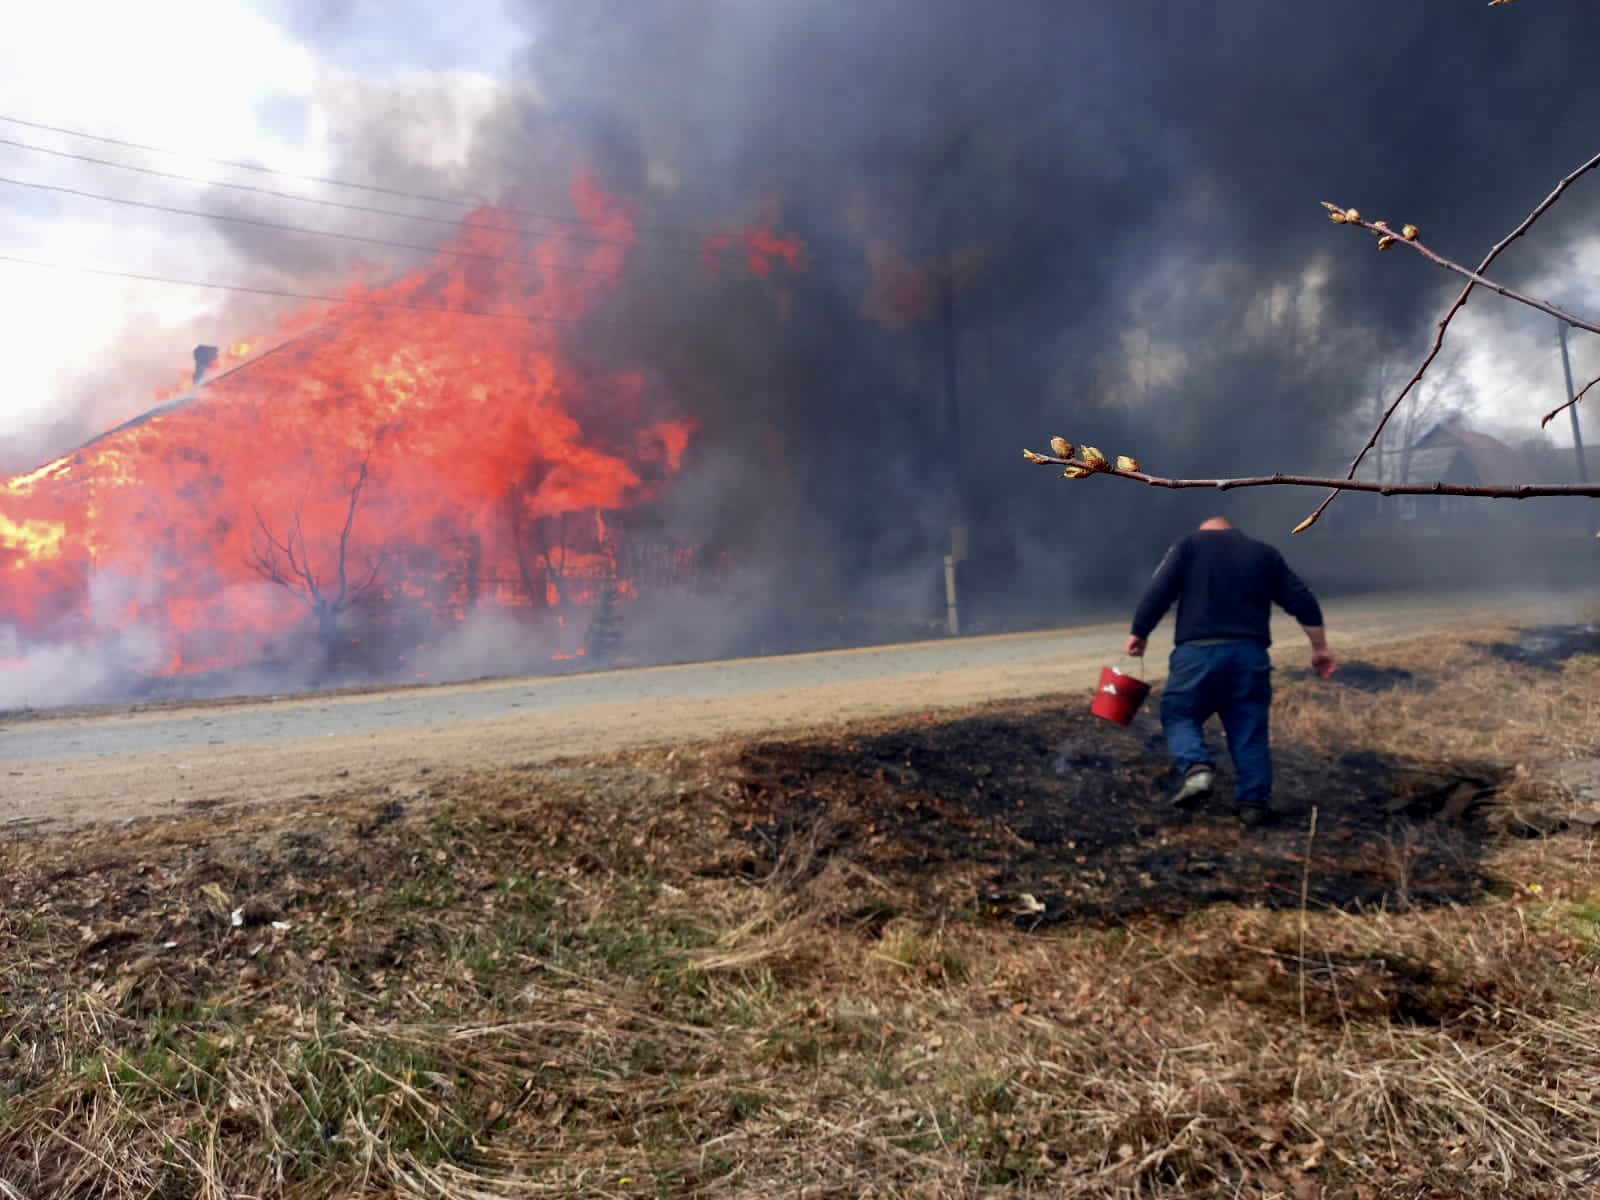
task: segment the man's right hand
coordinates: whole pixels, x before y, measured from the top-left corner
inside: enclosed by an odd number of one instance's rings
[[[1326,679],[1332,676],[1337,669],[1338,663],[1333,653],[1325,647],[1314,649],[1311,658],[1311,665],[1316,674],[1322,678]]]
[[[1147,639],[1130,634],[1126,643],[1125,650],[1126,655],[1130,657],[1142,657],[1146,651]]]

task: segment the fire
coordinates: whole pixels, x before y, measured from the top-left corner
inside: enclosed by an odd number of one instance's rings
[[[908,262],[893,248],[883,243],[872,243],[868,248],[868,260],[873,272],[873,284],[863,302],[863,314],[891,328],[899,329],[926,319],[932,311],[935,287],[931,273]]]
[[[717,234],[707,237],[703,244],[703,254],[708,265],[715,268],[720,264],[723,254],[732,248],[742,246],[750,272],[761,279],[771,275],[779,264],[791,272],[802,270],[804,245],[798,238],[778,236],[769,228],[758,228],[734,234]]]
[[[15,570],[26,569],[31,561],[59,553],[59,546],[66,532],[65,526],[57,522],[36,520],[14,523],[0,513],[0,544],[8,553],[11,568]]]
[[[159,637],[166,671],[189,672],[253,663],[314,630],[326,651],[340,638],[415,646],[484,604],[556,613],[634,591],[617,573],[618,515],[650,499],[680,470],[694,431],[639,371],[586,374],[563,351],[568,334],[619,282],[635,238],[632,214],[580,175],[571,192],[581,228],[531,241],[510,212],[487,207],[470,215],[431,265],[384,285],[352,284],[340,304],[315,304],[283,320],[271,336],[233,342],[218,357],[212,382],[185,386],[152,412],[32,473],[0,483],[0,621],[34,638],[93,644],[136,626]],[[800,248],[763,231],[746,239],[750,265],[799,261]]]

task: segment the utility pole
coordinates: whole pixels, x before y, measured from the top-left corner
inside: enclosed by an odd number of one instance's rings
[[[1588,482],[1584,447],[1582,438],[1577,404],[1569,404],[1568,411],[1572,430],[1574,450],[1576,456],[1579,482]],[[1558,328],[1566,388],[1565,399],[1570,401],[1575,393],[1568,346],[1568,325],[1563,321],[1558,321]]]
[[[949,523],[949,548],[944,560],[947,630],[952,638],[961,634],[958,594],[960,566],[967,557],[968,530],[963,483],[958,356],[959,330],[956,303],[960,257],[954,249],[959,240],[958,226],[953,226],[949,182],[956,172],[964,170],[973,132],[972,128],[944,122],[946,131],[936,157],[926,163],[918,173],[926,176],[924,194],[932,198],[931,226],[931,252],[937,263],[935,329],[940,349],[945,446],[945,466],[949,473],[946,511]]]
[[[1381,362],[1378,371],[1378,379],[1374,395],[1373,414],[1374,427],[1382,420],[1385,404],[1384,384],[1385,374]],[[1385,471],[1386,451],[1384,445],[1385,438],[1380,437],[1374,448],[1374,469],[1376,478],[1381,482],[1387,481]]]
[[[950,518],[950,546],[944,561],[948,634],[960,636],[957,569],[966,556],[965,508],[962,490],[960,413],[958,389],[957,328],[953,268],[948,264],[940,271],[938,285],[939,340],[941,344],[946,464],[950,474],[948,503]]]

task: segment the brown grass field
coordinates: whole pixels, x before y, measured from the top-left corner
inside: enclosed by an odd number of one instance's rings
[[[1189,816],[1165,807],[1166,767],[1148,711],[1130,731],[1094,719],[1082,694],[826,728],[779,742],[725,742],[423,781],[403,788],[5,842],[0,857],[0,1199],[324,1197],[1469,1197],[1600,1196],[1600,869],[1586,807],[1558,769],[1600,755],[1600,655],[1590,652],[1525,664],[1494,651],[1514,630],[1396,643],[1328,683],[1280,670],[1275,718],[1280,822],[1245,832],[1222,803]]]

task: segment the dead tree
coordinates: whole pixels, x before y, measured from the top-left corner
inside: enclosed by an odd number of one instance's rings
[[[529,501],[536,496],[553,469],[553,463],[537,461],[529,464],[507,490],[505,496],[511,542],[520,580],[531,604],[536,608],[546,606],[561,614],[567,603],[566,578],[569,557],[567,513],[539,517],[528,514]]]
[[[356,578],[352,578],[349,560],[351,533],[369,473],[368,459],[362,459],[347,498],[343,523],[331,561],[320,565],[313,561],[313,551],[303,525],[303,502],[295,510],[288,529],[281,535],[274,533],[259,509],[255,509],[257,535],[253,542],[250,564],[259,576],[284,589],[305,605],[316,621],[318,642],[324,657],[331,657],[336,645],[340,619],[347,610],[377,585],[383,562],[381,556],[373,556]]]
[[[618,607],[620,591],[616,579],[607,579],[602,588],[598,602],[585,634],[585,654],[592,665],[609,666],[614,662],[622,641],[622,615]]]
[[[522,585],[535,607],[547,605],[560,615],[564,610],[568,599],[566,581],[570,548],[568,544],[567,514],[563,513],[547,517],[531,518],[524,513],[522,493],[514,491],[510,498],[511,530],[514,555]]]

